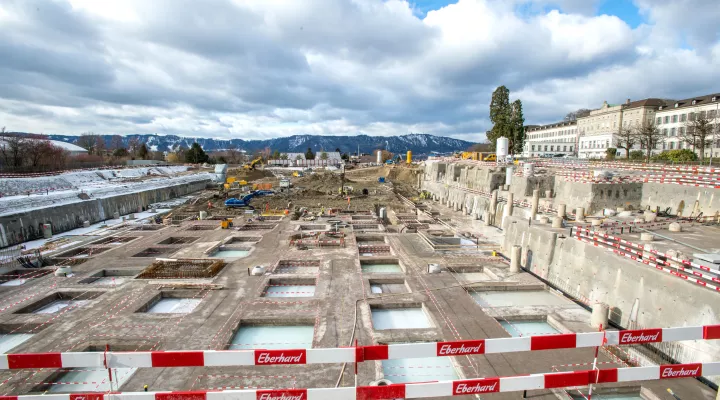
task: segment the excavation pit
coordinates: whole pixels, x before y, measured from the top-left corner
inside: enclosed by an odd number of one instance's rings
[[[101,247],[79,247],[77,248],[63,252],[55,256],[57,258],[88,258],[102,253],[111,249],[107,248]]]
[[[93,245],[106,245],[115,246],[123,244],[129,242],[138,238],[138,236],[109,236],[104,238],[97,241],[90,243]]]
[[[242,231],[261,230],[270,230],[274,229],[277,225],[278,224],[268,224],[252,223],[250,224],[246,224],[239,227],[238,230]]]
[[[384,378],[394,383],[423,382],[444,381],[456,380],[460,379],[452,362],[452,357],[428,357],[426,358],[410,358],[387,360],[382,360],[382,369]]]
[[[305,224],[299,226],[299,230],[304,231],[326,231],[328,228],[328,226],[323,224]]]
[[[87,278],[80,280],[79,283],[84,284],[115,286],[121,285],[133,277],[138,274],[139,270],[103,270],[91,275]]]
[[[93,292],[88,291],[84,292],[57,292],[47,296],[15,312],[18,314],[54,314],[60,312],[67,312],[69,307],[80,307],[90,303],[90,300],[95,299],[104,293],[102,292]]]
[[[361,257],[362,256],[388,255],[392,254],[391,253],[391,247],[388,245],[358,245],[358,251]]]
[[[226,244],[243,243],[254,243],[258,242],[263,238],[259,237],[255,237],[237,236],[233,236],[226,241]]]
[[[314,337],[314,326],[309,324],[285,324],[280,321],[272,321],[274,322],[257,323],[249,323],[241,322],[233,336],[228,346],[228,350],[266,349],[270,350],[275,349],[307,349],[312,348]]]
[[[39,278],[52,273],[54,270],[44,269],[27,269],[23,270],[12,270],[0,275],[0,287],[13,287],[22,285],[26,283],[30,280]]]
[[[313,274],[313,275],[318,273],[321,265],[319,260],[280,260],[277,264],[273,272],[276,274]]]
[[[184,230],[188,231],[196,231],[213,230],[217,229],[220,225],[208,225],[199,224],[197,225],[192,225]]]
[[[31,339],[35,335],[28,333],[2,333],[0,336],[0,354],[5,354],[10,353],[10,350],[19,346],[23,343]]]
[[[389,294],[406,293],[410,293],[410,290],[406,283],[404,279],[369,279],[370,289],[371,294]]]
[[[163,247],[155,247],[151,248],[147,248],[140,252],[132,256],[138,258],[153,258],[168,255],[177,251],[179,248]]]
[[[153,263],[140,274],[135,279],[196,279],[211,278],[218,274],[225,265],[225,261],[214,259],[179,259],[177,260],[158,260]]]
[[[316,279],[270,279],[263,291],[262,297],[276,298],[277,297],[314,297],[316,288]]]
[[[353,231],[381,231],[382,229],[382,225],[376,224],[370,224],[363,223],[359,224],[352,224]]]
[[[421,304],[409,303],[400,303],[396,304],[370,305],[373,327],[376,330],[405,329],[423,329],[432,328],[433,326],[427,314]]]
[[[549,292],[546,290],[507,290],[503,291],[489,290],[484,290],[478,291],[470,289],[469,293],[481,307],[505,307],[554,306],[560,306],[573,304],[571,301],[560,296]]]
[[[500,325],[513,337],[518,337],[535,336],[556,334],[560,333],[557,329],[553,328],[545,319],[537,319],[535,320],[499,320]]]
[[[201,301],[199,293],[194,291],[162,291],[156,295],[136,311],[137,313],[160,314],[186,314],[190,313],[199,305]]]
[[[387,244],[384,236],[380,235],[356,235],[356,242],[360,245],[380,245]]]
[[[142,224],[131,229],[131,231],[154,231],[159,230],[165,228],[165,226],[164,225],[152,224]]]
[[[200,237],[188,236],[183,236],[181,237],[169,237],[159,242],[158,243],[158,244],[163,245],[172,245],[187,244],[192,243],[198,240],[199,238]]]
[[[382,259],[370,260],[364,259],[366,260],[360,260],[361,269],[363,273],[404,273],[404,271],[397,259]]]
[[[245,247],[230,246],[226,245],[223,245],[218,247],[209,254],[209,257],[217,258],[230,259],[235,259],[247,257],[250,252],[250,249]]]
[[[371,221],[376,219],[377,218],[373,215],[352,215],[351,218],[352,221]]]

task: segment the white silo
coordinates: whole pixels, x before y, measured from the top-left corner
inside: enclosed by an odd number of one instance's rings
[[[508,138],[503,137],[499,137],[497,140],[496,149],[496,160],[500,162],[504,162],[506,157],[509,153],[508,152],[509,142]]]
[[[382,152],[383,151],[379,150],[377,152],[377,164],[382,164]]]

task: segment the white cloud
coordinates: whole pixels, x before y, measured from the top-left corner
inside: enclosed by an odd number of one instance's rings
[[[681,97],[709,92],[712,82],[717,82],[720,46],[715,25],[719,11],[709,9],[716,0],[699,0],[692,3],[638,0],[638,6],[649,22],[633,30],[616,16],[593,16],[599,2],[580,0],[533,1],[531,15],[519,13],[517,7],[528,1],[462,0],[420,17],[408,2],[397,0],[312,0],[304,1],[258,0],[119,0],[113,1],[65,0],[0,0],[0,16],[5,34],[0,39],[0,124],[11,130],[78,134],[85,131],[108,133],[159,133],[248,138],[310,133],[395,135],[418,131],[479,140],[488,128],[487,105],[494,87],[505,84],[512,90],[511,96],[523,100],[527,123],[552,122],[575,108],[598,106],[602,101],[619,102],[628,97]],[[562,11],[539,12],[544,6],[558,6]],[[691,10],[707,7],[701,16]]]

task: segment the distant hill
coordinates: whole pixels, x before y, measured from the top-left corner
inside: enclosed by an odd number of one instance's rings
[[[380,148],[396,153],[401,153],[409,150],[418,155],[429,154],[434,151],[443,153],[466,149],[471,146],[473,142],[426,134],[409,134],[400,136],[384,137],[362,135],[344,136],[297,135],[286,137],[263,140],[254,140],[232,139],[228,140],[186,137],[171,135],[132,135],[122,136],[124,146],[128,145],[129,140],[136,138],[154,151],[170,151],[181,146],[188,148],[196,141],[207,151],[221,150],[232,147],[249,152],[253,152],[268,147],[272,150],[277,150],[281,152],[305,152],[310,146],[315,153],[319,150],[334,151],[337,147],[343,152],[356,153],[358,149],[362,153],[367,153]],[[49,139],[75,143],[79,136],[61,135],[47,135]],[[112,135],[102,135],[105,141],[109,146]]]

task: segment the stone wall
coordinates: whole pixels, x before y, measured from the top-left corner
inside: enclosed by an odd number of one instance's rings
[[[115,212],[124,215],[146,208],[151,204],[168,200],[204,189],[210,179],[187,184],[187,183],[110,197],[80,201],[73,203],[38,209],[0,217],[0,247],[17,244],[42,237],[40,226],[44,223],[50,223],[54,234],[63,232],[83,226],[84,221],[95,223],[112,218]]]

